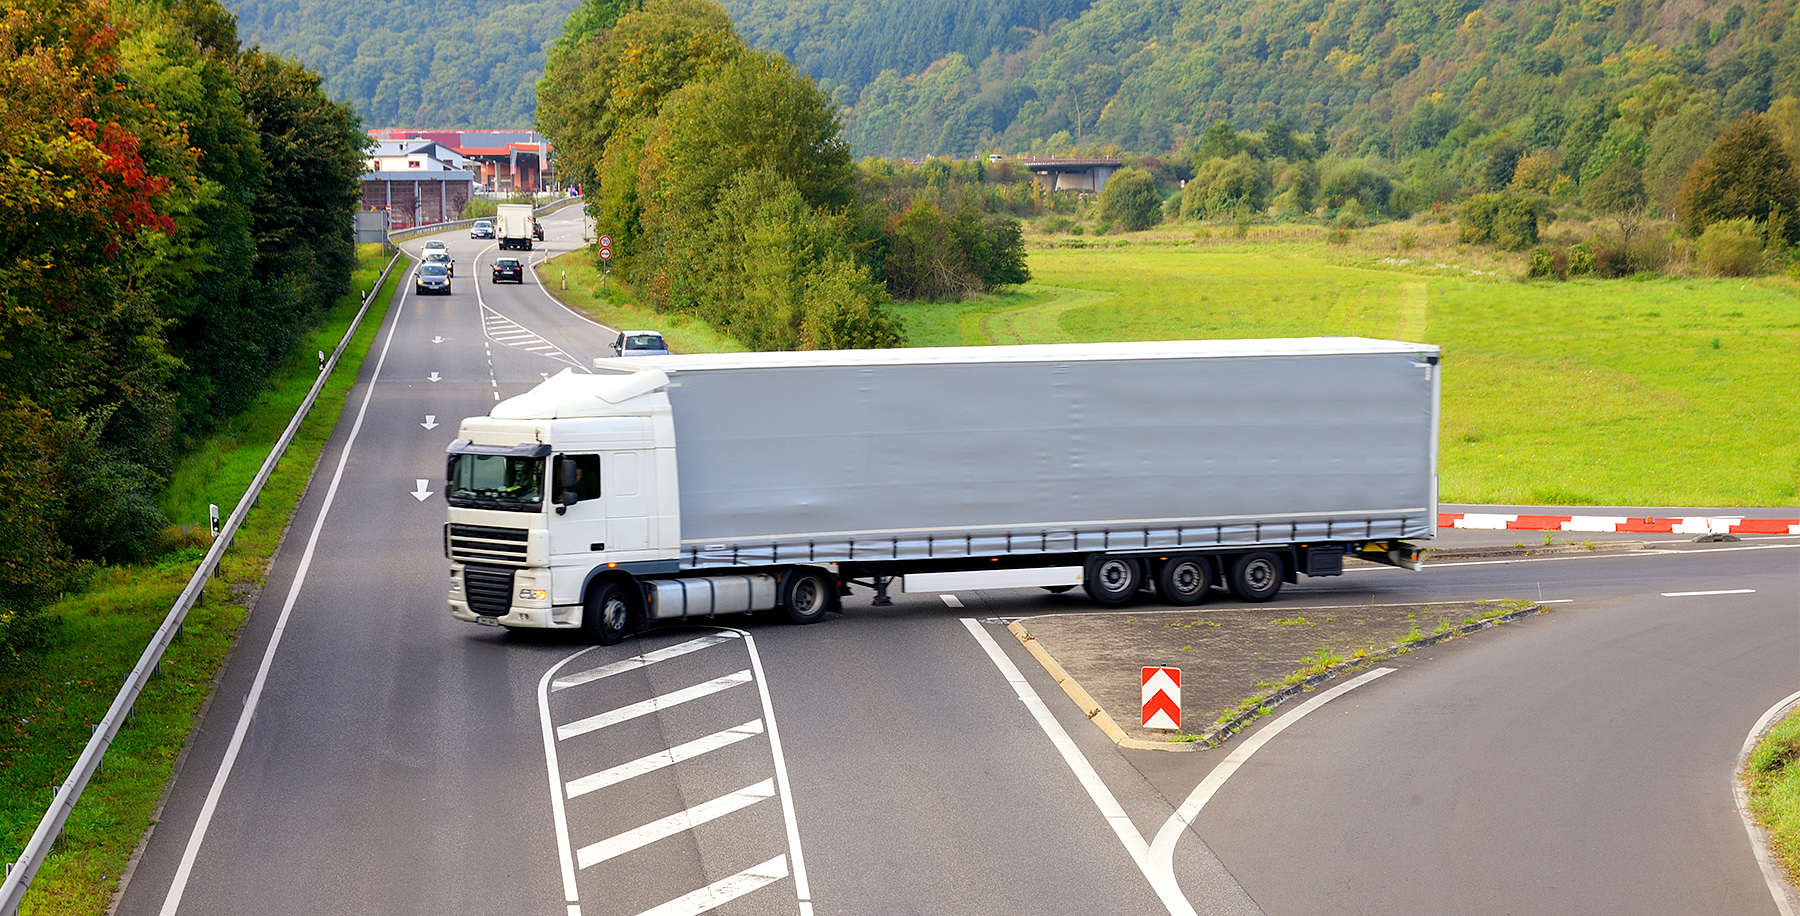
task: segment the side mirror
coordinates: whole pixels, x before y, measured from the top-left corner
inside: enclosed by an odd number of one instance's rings
[[[557,514],[564,514],[568,507],[578,503],[579,497],[574,485],[577,475],[577,468],[575,460],[565,457],[558,460],[557,467],[558,495],[556,499]]]

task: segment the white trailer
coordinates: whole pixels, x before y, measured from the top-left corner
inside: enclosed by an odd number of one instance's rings
[[[463,424],[447,456],[449,606],[457,619],[507,627],[580,628],[609,645],[653,621],[772,609],[807,624],[836,609],[849,581],[869,585],[883,604],[894,581],[913,577],[934,590],[1037,585],[1058,590],[1080,584],[1095,601],[1118,605],[1147,590],[1174,606],[1201,603],[1221,583],[1242,601],[1266,601],[1299,575],[1338,575],[1347,556],[1417,569],[1416,539],[1435,534],[1439,351],[1435,346],[1355,337],[700,355],[596,361],[597,375],[565,372]]]
[[[519,204],[500,204],[497,208],[494,224],[495,235],[500,249],[533,250],[535,211],[531,205]]]

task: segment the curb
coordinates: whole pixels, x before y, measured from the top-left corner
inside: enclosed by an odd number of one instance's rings
[[[1748,518],[1742,516],[1650,517],[1546,515],[1464,513],[1439,513],[1437,528],[1485,530],[1515,530],[1617,533],[1704,534],[1800,534],[1800,519]]]
[[[1025,626],[1022,620],[1014,622],[1007,627],[1089,719],[1116,745],[1127,748],[1171,752],[1187,752],[1218,747],[1246,725],[1269,712],[1270,708],[1342,675],[1417,649],[1540,613],[1548,613],[1549,609],[1534,603],[1523,608],[1486,620],[1463,625],[1404,644],[1397,643],[1378,653],[1339,664],[1321,673],[1266,695],[1246,711],[1184,743],[1156,742],[1130,737],[1073,677],[1054,660]]]

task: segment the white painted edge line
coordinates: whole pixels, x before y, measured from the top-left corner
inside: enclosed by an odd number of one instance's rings
[[[1729,589],[1725,590],[1712,590],[1677,592],[1661,593],[1661,597],[1691,597],[1714,596],[1745,594],[1754,594],[1756,589]]]
[[[173,916],[178,910],[200,848],[238,755],[257,707],[276,653],[300,591],[305,582],[325,522],[333,505],[343,476],[402,316],[408,292],[403,283],[396,306],[391,309],[392,321],[377,364],[368,381],[363,399],[345,443],[288,592],[218,771],[209,789],[160,911],[163,916]]]
[[[657,906],[639,916],[694,916],[716,908],[789,875],[785,856],[778,856],[766,862]]]
[[[789,778],[766,678],[754,639],[748,632],[734,629],[727,631],[740,635],[745,640],[761,701],[770,744],[777,785],[786,829],[799,909],[802,916],[810,916],[812,909],[810,890],[806,872]]]
[[[1575,599],[1539,599],[1534,603],[1541,604],[1552,604],[1573,603]]]
[[[567,821],[563,782],[558,761],[555,731],[548,707],[549,686],[554,675],[569,663],[600,647],[590,646],[572,654],[548,669],[540,679],[537,691],[538,708],[551,795],[553,822],[559,853],[559,864],[569,916],[580,916],[579,900],[575,876],[573,851]]]
[[[1233,774],[1267,742],[1308,714],[1341,695],[1395,671],[1391,668],[1377,668],[1315,696],[1260,730],[1238,746],[1208,774],[1164,824],[1150,845],[1150,865],[1164,881],[1174,884],[1173,857],[1179,839],[1205,805]]]
[[[1781,916],[1796,916],[1792,890],[1770,854],[1765,833],[1757,824],[1749,808],[1749,798],[1741,777],[1748,763],[1748,759],[1757,742],[1776,722],[1800,704],[1800,692],[1796,692],[1768,709],[1750,731],[1740,751],[1732,779],[1734,798],[1745,827],[1758,865]]]
[[[976,618],[962,618],[961,622],[993,662],[1035,719],[1096,805],[1171,916],[1196,916],[1196,912],[1177,887],[1160,880],[1147,865],[1148,846],[1115,797],[1021,672]]]

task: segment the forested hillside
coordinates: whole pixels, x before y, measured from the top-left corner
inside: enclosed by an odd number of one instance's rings
[[[355,108],[370,126],[433,128],[523,128],[531,123],[536,107],[535,85],[543,72],[546,48],[579,0],[505,0],[501,2],[471,2],[467,0],[225,0],[239,20],[239,33],[244,43],[297,59],[323,76],[326,94]]]
[[[1175,149],[1222,119],[1244,129],[1283,119],[1306,128],[1322,121],[1339,152],[1404,156],[1432,146],[1468,118],[1490,130],[1514,122],[1556,145],[1553,133],[1584,104],[1634,95],[1632,117],[1641,128],[1700,93],[1712,93],[1714,113],[1726,119],[1800,88],[1800,37],[1794,0],[1262,0],[1180,3],[1172,0],[1098,0],[1071,24],[1016,51],[996,50],[982,58],[951,53],[921,71],[885,71],[862,89],[847,119],[853,148],[861,155],[966,155],[988,148],[1025,152],[1102,144],[1142,153]]]

